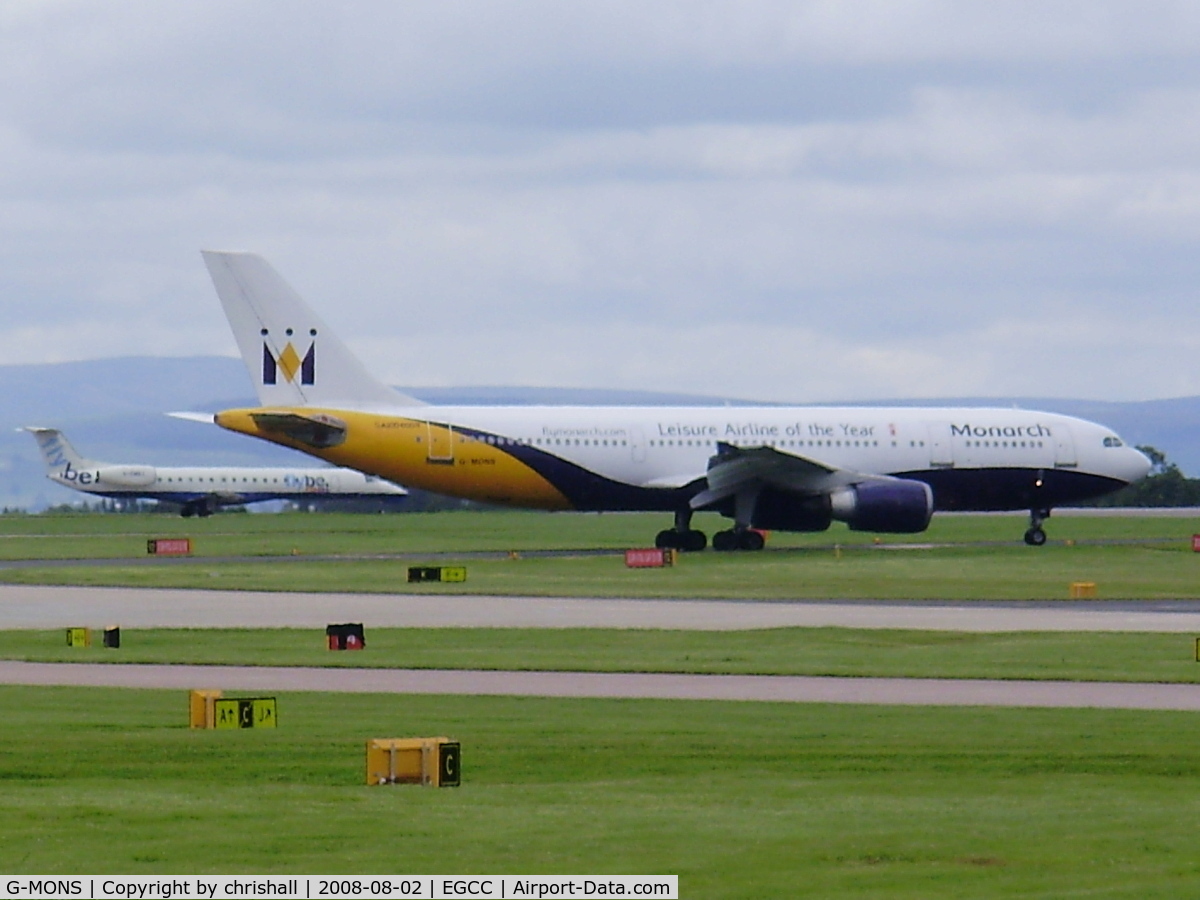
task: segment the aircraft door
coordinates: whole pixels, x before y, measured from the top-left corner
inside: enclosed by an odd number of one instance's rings
[[[638,463],[645,462],[646,458],[646,442],[644,433],[641,427],[636,425],[629,428],[629,440],[632,458],[633,461]]]
[[[427,463],[436,464],[454,464],[454,431],[452,425],[442,426],[428,421],[426,425],[427,437]]]
[[[954,466],[955,462],[954,450],[952,445],[950,424],[943,422],[928,424],[930,459],[931,468],[950,468]]]
[[[1053,430],[1055,453],[1055,460],[1054,464],[1056,468],[1069,468],[1078,466],[1078,461],[1072,434],[1070,427],[1064,421],[1054,425]]]

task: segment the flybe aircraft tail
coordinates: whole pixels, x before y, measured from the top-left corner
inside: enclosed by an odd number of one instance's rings
[[[340,407],[415,406],[421,403],[396,391],[374,378],[361,363],[264,258],[254,253],[201,251],[262,406],[336,406]]]
[[[26,426],[24,430],[30,432],[37,442],[50,475],[61,475],[63,471],[73,469],[77,471],[92,468],[96,465],[93,461],[82,458],[58,429]]]

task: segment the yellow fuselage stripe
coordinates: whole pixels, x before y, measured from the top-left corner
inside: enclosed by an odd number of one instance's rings
[[[342,466],[377,475],[399,484],[477,501],[525,507],[561,510],[573,508],[565,495],[541,475],[499,447],[471,439],[444,425],[411,418],[304,407],[294,408],[271,407],[272,412],[290,413],[304,417],[320,414],[333,415],[347,424],[345,441],[332,448],[314,448],[274,431],[261,430],[251,416],[261,409],[240,409],[224,411],[215,416],[218,426],[294,448]]]

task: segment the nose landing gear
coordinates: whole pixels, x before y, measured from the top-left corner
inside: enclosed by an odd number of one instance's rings
[[[1034,546],[1043,546],[1047,540],[1047,535],[1041,527],[1045,519],[1050,516],[1050,509],[1031,509],[1030,514],[1030,525],[1024,535],[1024,540],[1027,545]]]

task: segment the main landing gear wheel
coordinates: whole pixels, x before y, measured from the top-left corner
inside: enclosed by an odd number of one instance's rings
[[[674,529],[665,529],[656,535],[655,546],[661,549],[674,549],[686,552],[697,552],[703,550],[707,545],[707,538],[704,532],[697,530],[689,529],[685,531],[678,531]]]
[[[759,532],[751,530],[728,530],[719,532],[713,535],[712,544],[714,550],[722,552],[741,550],[746,551],[755,551],[762,550],[764,546],[764,538]]]
[[[702,551],[707,545],[707,538],[705,533],[691,528],[693,510],[686,506],[675,511],[674,528],[661,531],[656,535],[655,546],[661,549],[673,549],[685,552],[695,552]]]

